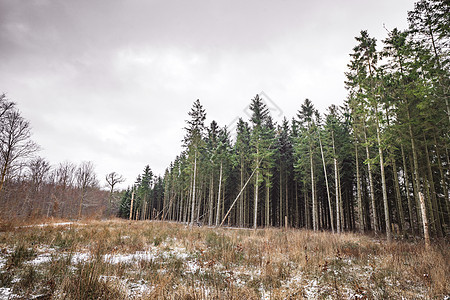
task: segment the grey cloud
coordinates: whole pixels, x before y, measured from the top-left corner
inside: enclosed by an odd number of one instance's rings
[[[207,111],[207,123],[214,119],[224,126],[238,116],[247,117],[243,111],[253,96],[263,90],[274,100],[288,118],[294,116],[304,98],[310,98],[322,112],[332,103],[341,103],[345,97],[344,73],[355,37],[362,28],[380,40],[385,36],[384,22],[389,27],[406,27],[406,12],[413,8],[413,0],[389,1],[350,0],[340,1],[272,1],[266,0],[232,1],[178,1],[42,0],[0,0],[0,92],[7,92],[10,98],[18,103],[20,108],[33,125],[36,140],[44,149],[42,154],[54,163],[67,159],[75,161],[95,160],[99,177],[112,171],[124,174],[129,185],[147,163],[159,174],[179,152],[185,119],[193,101],[199,97]]]

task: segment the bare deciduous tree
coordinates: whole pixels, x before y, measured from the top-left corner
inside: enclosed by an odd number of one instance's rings
[[[65,189],[72,186],[73,185],[76,168],[76,165],[70,162],[65,161],[65,162],[59,164],[55,171],[55,180],[57,185],[61,186]]]
[[[109,200],[108,209],[108,214],[112,213],[111,212],[111,204],[114,190],[114,186],[117,184],[124,182],[125,180],[122,175],[120,175],[115,172],[112,172],[106,175],[106,179],[107,183],[110,188]]]
[[[40,189],[45,180],[46,180],[50,170],[50,163],[43,158],[41,157],[37,157],[33,159],[28,163],[29,173],[30,171],[29,175],[34,188],[37,192]]]
[[[31,197],[34,201],[33,202],[38,205],[43,212],[46,204],[50,205],[49,204],[49,197],[46,197],[44,194],[40,193],[43,189],[45,184],[48,180],[50,168],[50,163],[41,157],[36,157],[29,162],[28,165],[29,172],[28,176],[31,183],[31,187],[30,191],[31,193]]]
[[[5,111],[2,111],[0,133],[0,160],[1,164],[0,187],[0,193],[1,193],[7,174],[11,172],[15,164],[24,158],[26,158],[38,150],[38,145],[31,140],[31,130],[29,122],[21,117],[20,113],[16,110],[10,108]],[[4,103],[5,99],[0,97]]]
[[[66,208],[68,200],[68,190],[73,186],[75,177],[76,165],[71,162],[65,161],[66,162],[59,163],[53,173],[54,181],[56,188],[56,192],[57,196],[54,200],[55,202],[55,206],[60,206],[60,214],[62,218],[65,214]]]
[[[79,204],[78,217],[80,220],[82,213],[82,208],[89,188],[93,187],[98,185],[98,181],[95,174],[94,170],[94,166],[92,162],[88,161],[89,162],[83,161],[78,168],[76,172],[76,178],[78,187],[81,191],[80,203]]]

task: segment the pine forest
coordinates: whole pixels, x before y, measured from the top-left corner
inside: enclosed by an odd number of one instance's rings
[[[372,232],[385,235],[389,241],[393,235],[409,235],[442,237],[447,234],[450,220],[449,179],[449,147],[450,117],[449,94],[449,34],[448,3],[436,1],[420,1],[408,15],[410,27],[406,30],[391,29],[384,40],[378,41],[366,31],[361,31],[350,54],[345,85],[348,91],[347,98],[342,106],[331,105],[323,115],[314,107],[313,99],[301,100],[295,117],[275,124],[264,98],[257,95],[250,99],[251,119],[239,119],[234,132],[214,121],[206,124],[206,110],[198,99],[194,102],[186,120],[185,135],[182,141],[184,149],[167,168],[163,177],[154,177],[148,166],[123,196],[119,212],[120,217],[135,219],[158,219],[213,226],[264,227],[291,227],[330,231],[338,233],[345,231]]]

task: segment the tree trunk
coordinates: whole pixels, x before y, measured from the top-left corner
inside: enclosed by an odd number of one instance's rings
[[[190,221],[191,226],[193,225],[195,218],[195,205],[196,187],[196,179],[197,161],[197,150],[195,150],[194,157],[194,169],[193,180],[192,193],[192,197],[191,202],[192,200],[191,207],[191,223]]]
[[[384,205],[385,220],[386,234],[388,242],[392,241],[392,236],[390,222],[390,216],[388,203],[386,183],[385,173],[384,166],[383,153],[381,141],[380,130],[379,126],[378,113],[377,104],[375,104],[374,109],[375,107],[376,128],[377,134],[378,146],[380,161],[380,165],[382,184],[383,203]]]
[[[300,222],[299,217],[300,219],[299,211],[299,207],[298,190],[298,185],[294,178],[295,192],[295,224],[298,228],[300,224]]]
[[[427,216],[426,212],[426,208],[424,198],[422,193],[420,191],[419,194],[420,204],[422,215],[423,229],[424,233],[425,243],[426,248],[429,249],[430,247],[430,240],[428,224]]]
[[[399,229],[402,234],[405,227],[404,224],[404,214],[401,196],[400,192],[399,181],[396,164],[395,157],[392,158],[393,164],[393,174],[394,186],[396,194],[397,203],[398,215],[399,220],[398,221]]]
[[[285,171],[285,226],[288,225],[286,220],[289,218],[289,212],[288,205],[289,207],[288,198],[288,180],[287,171]],[[291,220],[290,223],[291,224],[292,224]]]
[[[209,199],[209,210],[208,221],[208,225],[211,226],[213,221],[213,206],[214,198],[213,200],[214,194],[214,176],[215,175],[211,174],[210,182]]]
[[[6,155],[4,156],[6,157],[4,161],[3,162],[4,165],[3,166],[0,179],[0,194],[1,194],[6,178],[7,171],[10,163],[10,160],[11,152],[9,148],[8,151]]]
[[[131,201],[130,208],[129,220],[132,220],[133,211],[134,197],[135,194],[133,190],[132,195]]]
[[[341,229],[340,227],[341,232],[343,231],[344,227],[344,222],[345,222],[343,206],[342,193],[340,175],[340,171],[338,167],[337,171],[338,185],[339,203],[340,219],[340,223]]]
[[[320,137],[320,134],[318,134],[319,138],[319,142],[322,160],[324,173],[325,181],[326,185],[327,195],[328,204],[330,215],[330,219],[332,231],[333,234],[335,232],[334,225],[333,214],[331,200],[329,186],[327,175],[326,165],[324,155],[323,149]],[[333,137],[333,142],[334,140],[334,135]]]
[[[282,192],[282,168],[280,163],[279,183],[279,226],[282,227],[283,225],[283,206],[282,199],[283,201]]]
[[[308,191],[307,190],[306,185],[304,185],[304,197],[305,217],[305,226],[307,229],[311,229],[311,219],[309,205]]]
[[[418,165],[418,161],[415,144],[415,140],[413,135],[411,123],[410,118],[410,114],[409,109],[407,109],[407,113],[409,132],[410,136],[411,144],[413,159],[413,169],[414,167],[413,175],[415,186],[416,194],[415,192],[417,198],[416,199],[417,206],[421,205],[420,204],[420,197],[419,195],[421,191],[420,188],[419,170]],[[419,220],[419,218],[420,214],[417,214]]]
[[[371,168],[370,154],[366,131],[365,126],[365,124],[363,124],[364,128],[364,136],[366,152],[368,169],[369,180],[370,190],[371,203],[372,207],[372,212],[373,228],[375,232],[375,234],[378,234],[378,219],[376,206],[375,197],[374,187],[373,182],[373,178]]]
[[[220,200],[221,194],[222,178],[222,174],[223,164],[221,160],[220,164],[219,179],[218,195],[216,211],[216,220],[215,225],[217,226],[219,225],[220,215],[220,204],[221,206]]]
[[[244,193],[241,193],[239,200],[239,226],[242,227],[244,226]],[[241,161],[240,180],[240,189],[242,189],[244,185],[244,166],[242,158]]]
[[[435,225],[437,232],[437,233],[439,237],[443,237],[440,214],[439,215],[440,210],[438,205],[437,202],[433,176],[431,165],[429,157],[429,153],[426,139],[425,134],[423,134],[425,147],[425,151],[426,157],[429,182],[431,197],[431,205],[432,203],[430,214],[430,218],[431,216],[431,212],[435,213],[434,214],[434,220],[432,217],[431,219]]]
[[[259,178],[259,167],[257,166],[255,186],[254,205],[254,219],[253,226],[255,230],[257,227],[257,221],[258,203],[258,198],[259,182],[258,184]],[[257,149],[257,154],[258,156],[259,152]]]
[[[341,218],[340,207],[339,202],[340,204],[339,197],[339,183],[338,170],[338,166],[335,148],[334,135],[332,131],[332,137],[333,157],[334,166],[335,180],[335,188],[336,208],[336,228],[338,235],[341,231]]]
[[[269,184],[270,183],[266,182],[266,192],[265,217],[265,227],[269,227],[270,225],[270,204],[269,206],[270,200],[270,189]],[[269,180],[268,178],[267,180]]]
[[[404,151],[403,144],[400,144],[401,148],[403,167],[403,175],[405,188],[407,199],[409,216],[410,226],[413,233],[415,233],[416,232],[414,222],[413,214],[413,210],[411,198],[409,188],[409,182],[408,173]]]
[[[317,207],[315,191],[314,171],[313,159],[312,146],[310,143],[310,159],[311,179],[311,185],[312,191],[311,196],[312,194],[312,215],[313,229],[314,231],[318,230],[317,221],[318,223],[317,216]]]
[[[359,164],[358,149],[356,137],[355,135],[355,162],[356,166],[357,194],[358,213],[359,223],[359,231],[360,233],[364,233],[364,227],[363,210],[362,206],[361,185],[360,181]]]

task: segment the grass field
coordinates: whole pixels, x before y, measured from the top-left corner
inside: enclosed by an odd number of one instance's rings
[[[450,249],[448,242],[433,243],[432,249],[426,251],[421,241],[398,241],[388,244],[384,240],[368,236],[347,233],[338,235],[325,232],[315,232],[304,230],[261,229],[256,230],[196,227],[173,223],[144,221],[134,222],[111,220],[24,226],[2,225],[0,236],[0,299],[354,299],[450,299]]]

